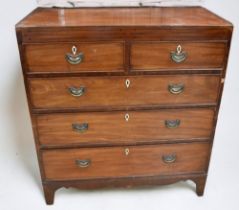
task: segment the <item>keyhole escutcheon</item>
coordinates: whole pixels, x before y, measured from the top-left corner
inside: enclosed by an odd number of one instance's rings
[[[129,152],[129,148],[126,148],[125,151],[125,155],[128,156],[130,151]]]
[[[129,88],[130,86],[130,80],[128,79],[127,78],[125,82],[126,88]]]
[[[128,122],[130,117],[128,113],[126,115],[125,113],[125,118],[126,122]]]

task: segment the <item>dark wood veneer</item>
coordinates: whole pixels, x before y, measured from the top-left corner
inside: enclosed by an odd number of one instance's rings
[[[44,28],[22,29],[24,43],[45,43],[49,42],[53,43],[58,42],[66,42],[93,41],[97,40],[104,41],[108,41],[109,39],[114,41],[121,40],[133,40],[146,41],[150,40],[161,41],[176,41],[180,40],[184,41],[195,40],[203,41],[207,40],[216,41],[227,41],[227,38],[231,35],[232,31],[232,27],[194,27],[173,27],[175,28],[167,27],[149,27],[145,28],[139,27],[101,27],[85,27],[75,28],[70,27],[66,28]],[[72,31],[69,35],[68,31]]]
[[[51,9],[38,8],[16,25],[16,30],[33,130],[45,197],[47,204],[52,204],[54,200],[54,192],[61,187],[75,187],[83,189],[89,189],[109,187],[124,187],[167,184],[190,179],[196,183],[196,191],[199,196],[203,195],[211,151],[224,83],[233,27],[231,23],[201,7],[148,8],[103,8]],[[76,45],[82,47],[80,43],[101,43],[109,43],[109,47],[98,47],[99,57],[92,56],[95,46],[90,49],[84,44],[88,60],[83,66],[68,66],[64,58],[68,46]],[[108,129],[113,132],[99,133],[96,129],[94,134],[84,134],[87,138],[78,138],[65,126],[79,119],[86,120],[92,119],[92,123],[98,122],[105,123],[97,129]],[[155,46],[153,52],[147,43],[157,43],[170,46],[170,50],[178,44],[193,51],[193,60],[178,65],[169,60],[169,48]],[[86,80],[88,85],[98,90],[93,97],[88,96],[87,100],[81,103],[69,97],[61,85],[77,85]],[[154,167],[149,160],[167,151],[178,152],[179,158],[186,161],[172,163],[167,166]],[[85,168],[90,172],[79,173],[72,158],[80,158],[81,154],[88,155],[92,154],[94,160],[99,160],[103,165],[93,165],[97,168]],[[188,125],[179,132],[180,127],[170,132],[162,126],[157,130],[155,126],[163,122],[159,120],[169,118],[175,120],[176,113],[181,113],[176,116],[187,121]],[[170,82],[180,83],[182,81],[186,84],[185,95],[168,95],[168,91],[165,86]],[[107,121],[107,116],[120,116],[124,113],[134,114],[137,119],[132,118],[128,123],[131,127],[127,129],[125,122],[115,118],[119,129],[123,134],[118,133],[114,124]],[[128,156],[121,156],[126,147],[133,151],[140,151],[131,162],[131,168],[127,171],[125,162],[119,162],[123,159],[127,160]],[[128,78],[132,79],[132,89],[123,90],[118,81],[124,82]],[[105,164],[110,167],[106,177],[99,169]],[[114,165],[109,157],[115,156],[118,164]],[[64,163],[69,166],[71,173],[66,174]],[[104,150],[109,152],[102,156],[97,155]],[[144,43],[141,48],[133,46],[138,43]],[[158,158],[153,164],[161,163],[162,159]],[[146,161],[148,166],[140,167]],[[123,136],[128,133],[131,138]],[[197,59],[196,55],[204,55]],[[101,121],[96,116],[101,116]],[[109,78],[106,82],[103,78]],[[133,172],[135,166],[137,170]]]

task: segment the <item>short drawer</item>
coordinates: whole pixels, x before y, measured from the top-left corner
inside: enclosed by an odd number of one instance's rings
[[[144,111],[114,112],[99,112],[70,114],[54,114],[38,115],[36,118],[39,140],[41,145],[53,146],[72,145],[76,144],[83,145],[87,145],[130,144],[128,143],[134,144],[138,142],[163,141],[178,141],[205,139],[209,139],[212,133],[214,112],[213,109],[177,109],[173,110]]]
[[[220,76],[206,75],[208,76],[198,75],[179,75],[177,76],[142,76],[116,77],[94,77],[50,78],[46,79],[33,78],[29,79],[29,85],[31,102],[34,108],[43,109],[77,108],[92,109],[105,107],[134,106],[155,106],[159,105],[166,106],[198,104],[211,104],[216,105],[218,96],[218,92],[220,84]]]
[[[180,42],[176,43],[172,42],[134,42],[131,47],[131,70],[141,70],[145,71],[158,70],[162,70],[169,69],[167,70],[188,69],[192,70],[197,69],[201,69],[222,68],[226,54],[227,47],[226,43],[220,42],[193,42],[195,43],[187,42]]]
[[[162,145],[144,146],[120,147],[95,148],[79,149],[52,150],[44,151],[43,150],[42,155],[43,164],[46,180],[72,180],[83,179],[106,178],[110,178],[134,176],[149,176],[172,175],[192,173],[203,173],[207,170],[210,147],[210,144],[206,143],[193,143],[189,144]]]
[[[94,71],[98,72],[107,71],[124,71],[124,43],[122,42],[105,43],[99,42],[101,43],[78,43],[70,44],[66,43],[56,44],[33,44],[25,45],[25,55],[27,68],[29,72],[90,72]]]

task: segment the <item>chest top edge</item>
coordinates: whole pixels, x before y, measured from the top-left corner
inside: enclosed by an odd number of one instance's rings
[[[96,8],[37,8],[34,10],[15,26],[18,28],[29,28],[52,27],[85,27],[83,26],[100,27],[114,26],[121,27],[129,26],[142,27],[175,27],[186,26],[191,27],[195,26],[206,27],[232,27],[231,23],[206,9],[202,7],[117,7],[101,8]]]

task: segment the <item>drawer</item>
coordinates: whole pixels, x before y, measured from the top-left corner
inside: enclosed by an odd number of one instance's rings
[[[50,78],[46,79],[42,78],[33,78],[29,79],[29,85],[31,102],[34,108],[43,109],[79,108],[92,109],[112,106],[145,106],[170,105],[211,104],[216,105],[220,83],[220,76],[206,75],[208,76],[198,75],[185,75],[181,76],[148,76],[110,77],[92,77]]]
[[[147,176],[170,175],[193,173],[202,173],[207,170],[210,147],[210,144],[206,143],[192,143],[190,144],[180,144],[144,146],[120,147],[116,147],[77,149],[53,150],[47,150],[42,152],[42,158],[45,175],[47,180],[72,180],[83,179],[106,178],[126,177],[135,176]]]
[[[95,71],[99,72],[106,71],[123,71],[124,67],[124,42],[115,42],[111,43],[107,42],[103,43],[88,43],[82,43],[70,44],[66,43],[56,44],[35,44],[25,45],[25,55],[27,68],[29,72],[91,72]]]
[[[221,68],[223,67],[226,54],[227,47],[226,43],[222,42],[184,42],[174,43],[176,42],[134,42],[131,47],[131,70],[142,70],[146,71],[157,70],[162,70],[169,69],[167,70],[188,69],[192,70],[197,69]]]
[[[134,144],[138,142],[163,141],[201,139],[210,138],[213,126],[214,109],[176,109],[174,110],[139,111],[119,112],[98,112],[71,114],[54,114],[38,115],[36,118],[38,132],[40,144],[54,146],[71,145],[75,144],[86,145],[129,144],[129,143]]]

